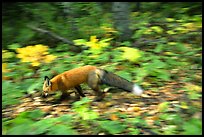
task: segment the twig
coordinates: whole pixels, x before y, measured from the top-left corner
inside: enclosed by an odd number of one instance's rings
[[[71,45],[76,45],[74,43],[69,40],[54,33],[50,31],[43,29],[39,28],[29,25],[26,26],[31,29],[42,33],[47,34],[53,37],[54,38],[64,42],[65,43]]]

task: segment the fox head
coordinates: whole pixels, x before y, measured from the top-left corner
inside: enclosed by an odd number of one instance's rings
[[[51,92],[52,86],[51,82],[48,76],[45,76],[44,78],[43,91],[43,96],[45,96],[45,97]]]

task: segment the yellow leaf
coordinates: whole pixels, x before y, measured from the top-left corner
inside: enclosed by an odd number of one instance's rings
[[[196,28],[194,23],[186,23],[181,26],[187,27],[186,28],[191,30],[195,30]]]
[[[184,109],[188,109],[190,107],[188,107],[186,102],[181,102],[181,103],[180,107]]]
[[[55,59],[56,59],[56,56],[52,55],[46,55],[45,59],[43,60],[47,63],[49,63]]]
[[[173,30],[168,30],[167,33],[171,35],[176,34]]]
[[[151,34],[152,30],[153,29],[148,29],[144,31],[144,34]]]
[[[126,59],[132,62],[137,62],[138,60],[141,56],[140,51],[138,49],[126,47],[120,47],[115,49],[123,50],[124,51],[122,55],[122,58]]]
[[[2,63],[2,73],[10,72],[8,71],[10,70],[6,69],[7,67],[7,63]]]
[[[118,120],[118,116],[114,114],[111,114],[110,117],[110,119],[114,121]]]
[[[202,87],[200,86],[189,83],[187,83],[186,86],[187,89],[192,91],[201,92],[202,91]]]
[[[90,42],[94,43],[98,42],[98,39],[96,39],[96,36],[91,36],[90,38]]]
[[[95,58],[93,59],[98,58],[99,55],[95,54],[88,56],[91,58]]]
[[[39,51],[43,52],[48,50],[48,46],[43,45],[41,44],[37,44],[39,45],[35,45],[34,48],[38,51]]]
[[[157,26],[152,26],[151,29],[160,34],[164,31],[163,30],[161,27]]]
[[[165,55],[173,55],[173,53],[171,52],[164,52]]]
[[[163,112],[167,110],[169,106],[169,102],[163,102],[159,104],[157,109],[158,109],[159,112]]]
[[[173,18],[167,18],[165,19],[169,22],[172,22],[176,20]]]
[[[169,42],[166,44],[171,45],[176,45],[178,43],[174,42]]]
[[[24,47],[22,48],[17,48],[16,50],[17,54],[18,52],[17,57],[20,58],[22,62],[32,62],[30,63],[34,66],[38,66],[42,63],[44,62],[48,63],[55,59],[57,57],[53,55],[46,55],[48,54],[47,49],[48,51],[48,46],[47,46],[40,44],[36,44],[38,45]]]
[[[72,41],[76,44],[74,45],[86,45],[86,43],[87,41],[83,39],[76,39],[78,40],[74,40]]]
[[[32,62],[31,64],[34,66],[39,66],[41,64],[38,62]]]

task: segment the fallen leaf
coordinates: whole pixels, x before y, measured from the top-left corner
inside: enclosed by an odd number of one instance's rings
[[[30,98],[24,98],[23,97],[22,102],[31,102],[33,100]]]
[[[117,102],[113,100],[113,101],[106,102],[104,105],[107,107],[113,106],[113,105],[117,104]]]
[[[148,98],[152,97],[146,94],[142,94],[141,97]]]
[[[159,104],[157,109],[158,109],[159,112],[163,112],[167,110],[169,106],[169,102],[163,102]]]
[[[196,112],[192,117],[192,118],[201,119],[202,119],[202,113],[200,112]]]
[[[201,92],[202,91],[202,87],[200,86],[189,83],[187,83],[185,87],[190,90],[192,91]]]
[[[124,108],[118,108],[118,110],[122,112],[126,112],[127,110]]]
[[[132,113],[134,112],[129,112],[129,114],[135,116],[136,117],[141,115],[143,113],[140,111],[136,112]]]
[[[188,109],[190,107],[188,107],[186,102],[181,102],[181,103],[180,107],[184,109]]]
[[[148,125],[153,125],[154,124],[155,118],[151,116],[147,117],[146,116],[145,121],[146,121]]]
[[[118,116],[114,114],[111,114],[110,117],[110,119],[114,121],[117,120],[118,120]]]
[[[27,109],[24,107],[22,108],[18,108],[16,112],[19,113],[23,112]]]
[[[154,110],[152,110],[148,111],[148,114],[153,115],[159,112],[158,111],[157,109]]]
[[[53,108],[52,106],[42,106],[40,107],[39,107],[42,111],[47,113],[51,111]]]
[[[127,111],[132,112],[136,112],[141,110],[141,108],[139,107],[131,107],[127,108]]]
[[[98,108],[103,109],[105,109],[107,107],[105,103],[98,102],[97,104]],[[108,103],[107,102],[107,104],[108,104]]]

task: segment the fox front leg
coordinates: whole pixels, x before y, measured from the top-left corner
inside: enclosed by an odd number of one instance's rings
[[[70,94],[74,92],[70,92],[68,93],[67,91],[63,91],[60,97],[60,100],[64,100],[70,97]]]
[[[82,89],[80,85],[76,86],[75,88],[80,96],[82,97],[86,97],[85,96]],[[75,94],[77,94],[76,91]]]

